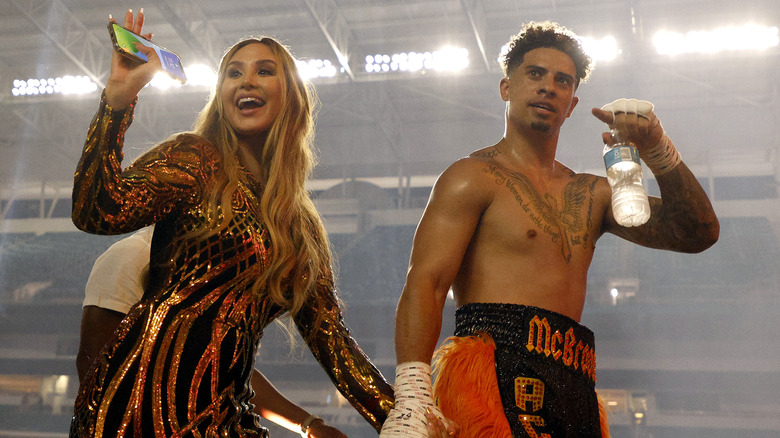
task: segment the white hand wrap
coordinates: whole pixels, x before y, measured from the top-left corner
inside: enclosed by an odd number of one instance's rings
[[[380,433],[380,438],[395,437],[419,437],[424,438],[428,436],[425,412],[427,408],[439,417],[443,417],[435,405],[432,397],[431,370],[430,365],[422,362],[406,362],[397,365],[394,391],[395,395],[395,405],[384,423]]]
[[[633,113],[649,119],[654,107],[651,102],[643,100],[621,98],[603,106],[601,109],[605,111],[609,111],[613,113],[613,115],[620,113],[624,113],[628,114]]]
[[[640,156],[656,177],[667,173],[679,165],[682,161],[681,156],[668,136],[664,133],[660,141],[654,146],[644,151],[640,151]],[[661,125],[653,111],[654,107],[651,102],[643,100],[621,98],[603,106],[602,110],[612,112],[613,116],[620,113],[633,114],[648,119],[651,124],[657,123]],[[617,125],[616,129],[621,129]]]
[[[660,141],[654,146],[640,155],[644,162],[651,170],[656,177],[663,175],[671,171],[682,162],[682,158],[674,145],[668,136],[664,133]]]

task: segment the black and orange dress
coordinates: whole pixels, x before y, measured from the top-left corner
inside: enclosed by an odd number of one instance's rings
[[[123,137],[133,118],[134,104],[124,111],[112,111],[103,98],[89,130],[85,147],[75,174],[73,197],[73,221],[79,229],[95,234],[122,234],[155,223],[150,262],[149,283],[142,300],[132,308],[119,327],[114,340],[103,349],[81,386],[75,405],[70,436],[85,437],[266,437],[268,432],[260,426],[249,402],[254,394],[250,382],[256,352],[265,327],[287,311],[262,293],[251,293],[251,286],[269,265],[274,249],[257,208],[262,187],[246,172],[232,200],[233,216],[227,227],[208,239],[187,239],[188,233],[208,222],[207,211],[201,206],[213,187],[215,174],[220,165],[220,154],[207,140],[192,134],[179,134],[150,150],[125,170],[121,169]],[[330,269],[293,319],[297,329],[337,388],[369,423],[378,429],[393,405],[392,389],[353,339],[342,318]]]

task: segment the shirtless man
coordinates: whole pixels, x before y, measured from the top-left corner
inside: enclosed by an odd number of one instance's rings
[[[426,410],[435,410],[434,399],[444,416],[460,424],[462,437],[608,437],[608,429],[602,430],[595,388],[595,353],[592,332],[579,324],[584,305],[588,270],[598,237],[608,232],[643,246],[690,253],[701,252],[718,241],[719,225],[709,199],[668,138],[648,102],[622,99],[603,109],[593,108],[592,115],[619,131],[638,148],[640,155],[657,178],[662,198],[650,198],[652,215],[646,225],[630,228],[617,225],[611,210],[611,189],[604,177],[574,172],[555,159],[560,129],[578,104],[577,87],[589,75],[590,61],[571,32],[554,23],[532,23],[514,37],[502,64],[505,76],[499,83],[500,96],[506,103],[504,137],[496,144],[477,151],[451,165],[438,179],[415,235],[408,274],[396,314],[396,407],[387,420],[381,436],[415,436]],[[451,287],[456,304],[456,333],[436,352],[434,393],[431,399],[430,365],[441,329],[443,305]],[[611,140],[609,132],[602,134],[605,143]]]

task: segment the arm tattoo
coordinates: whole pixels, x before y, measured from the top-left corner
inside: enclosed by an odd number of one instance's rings
[[[616,234],[638,244],[649,247],[686,252],[699,252],[713,244],[717,239],[719,227],[717,217],[705,192],[689,169],[683,164],[658,179],[658,183],[661,190],[662,199],[651,198],[651,218],[643,227],[617,229]]]

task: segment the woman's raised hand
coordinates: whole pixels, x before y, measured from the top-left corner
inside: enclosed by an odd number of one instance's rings
[[[121,110],[127,108],[135,99],[138,93],[147,83],[151,81],[155,74],[162,69],[159,59],[154,50],[141,44],[137,44],[137,49],[146,55],[149,61],[145,63],[139,63],[120,54],[115,50],[112,56],[111,69],[105,90],[107,103],[115,110]],[[143,9],[140,9],[135,17],[132,10],[128,10],[125,14],[123,27],[139,35],[148,40],[152,38],[152,33],[142,34],[144,19]],[[109,22],[117,22],[113,17],[109,17]]]

